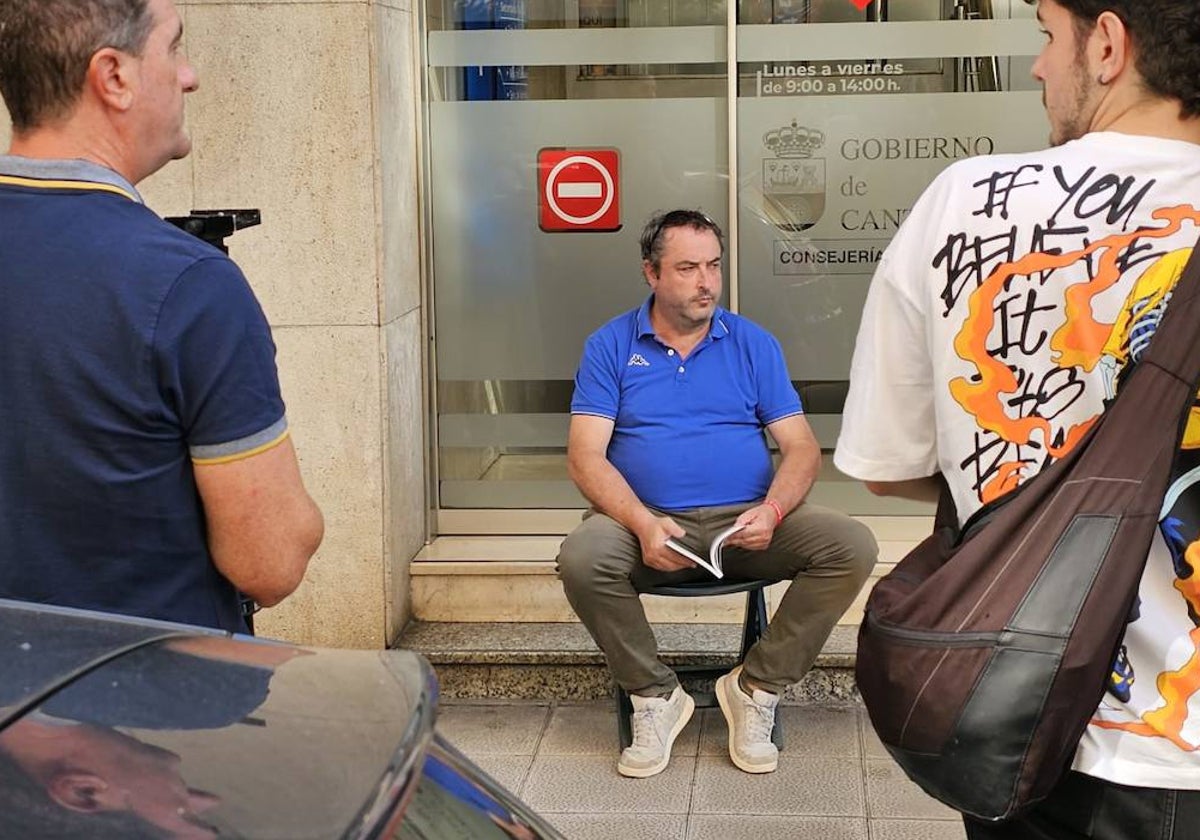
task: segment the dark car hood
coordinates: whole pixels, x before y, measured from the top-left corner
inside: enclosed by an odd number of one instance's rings
[[[40,699],[106,661],[154,640],[181,635],[180,627],[169,624],[131,621],[118,618],[98,621],[95,615],[41,607],[34,608],[15,602],[0,600],[0,728],[8,724],[11,718],[20,716],[30,704],[36,705]]]
[[[0,602],[0,787],[10,786],[5,775],[31,776],[4,757],[26,744],[38,749],[57,738],[79,741],[80,764],[92,761],[107,793],[124,784],[133,790],[123,801],[131,810],[151,812],[156,825],[171,821],[173,807],[186,822],[172,837],[206,836],[201,824],[211,825],[218,836],[298,840],[349,836],[387,808],[431,737],[436,692],[429,667],[418,655],[397,651],[312,650],[163,623],[99,618],[94,614]],[[56,836],[98,837],[99,814],[90,830],[86,810],[44,778],[30,789],[49,788],[53,815],[64,818]],[[12,823],[19,808],[0,806],[0,836],[32,836]],[[171,804],[189,788],[207,792],[203,808]],[[126,826],[113,835],[134,836]]]

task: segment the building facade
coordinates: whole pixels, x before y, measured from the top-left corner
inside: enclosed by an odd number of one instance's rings
[[[955,158],[1042,147],[1047,133],[1038,90],[1027,71],[1042,41],[1024,0],[744,0],[734,9],[721,0],[431,0],[422,7],[403,0],[177,0],[185,22],[185,47],[201,78],[186,107],[195,150],[142,185],[149,204],[164,216],[200,209],[258,207],[264,220],[229,242],[273,324],[285,397],[306,482],[326,516],[326,538],[299,592],[258,620],[262,633],[316,645],[379,647],[393,641],[408,620],[571,620],[553,575],[553,550],[584,504],[566,477],[564,451],[572,375],[586,334],[645,295],[637,258],[637,233],[653,210],[702,207],[729,233],[725,305],[760,322],[778,336],[823,448],[835,441],[854,336],[872,268],[923,186]],[[890,557],[920,537],[930,511],[903,501],[875,499],[827,465],[813,496],[870,521]]]

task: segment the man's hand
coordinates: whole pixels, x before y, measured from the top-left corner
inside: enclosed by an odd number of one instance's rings
[[[646,566],[659,571],[672,572],[694,567],[695,563],[664,544],[668,538],[675,537],[683,537],[687,533],[668,516],[662,517],[650,517],[644,525],[639,526],[635,533],[640,542],[643,562]]]
[[[639,539],[644,565],[667,573],[693,567],[694,563],[665,545],[667,538],[684,536],[686,532],[669,517],[658,517],[645,506],[632,491],[625,479],[607,459],[607,450],[614,427],[614,420],[588,415],[572,415],[568,436],[568,471],[579,490],[595,507],[630,530]]]
[[[769,547],[777,524],[777,513],[771,505],[764,503],[744,511],[734,523],[744,527],[725,540],[725,546],[735,546],[754,551],[761,551]]]

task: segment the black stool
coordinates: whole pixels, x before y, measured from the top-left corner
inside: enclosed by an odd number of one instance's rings
[[[746,592],[747,597],[739,662],[743,660],[750,649],[758,640],[767,627],[767,615],[764,588],[775,582],[765,579],[739,581],[701,581],[652,587],[641,594],[681,597],[712,596]],[[622,750],[632,744],[631,717],[633,710],[629,695],[620,685],[615,685],[620,745]],[[718,677],[728,672],[729,668],[704,665],[682,665],[674,669],[677,673],[705,679]],[[699,692],[693,696],[697,707],[717,707],[715,693]],[[772,741],[781,751],[785,745],[780,716],[777,712],[772,732]]]

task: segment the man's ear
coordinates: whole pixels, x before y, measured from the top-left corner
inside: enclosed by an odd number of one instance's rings
[[[86,76],[85,87],[101,102],[118,111],[127,111],[132,105],[134,97],[133,76],[135,58],[115,48],[107,47],[96,52],[90,60]]]
[[[1110,11],[1105,11],[1098,18],[1090,38],[1088,47],[1092,54],[1096,76],[1096,81],[1103,85],[1111,84],[1132,68],[1132,56],[1130,48],[1129,33],[1125,24],[1117,15]]]
[[[658,277],[657,272],[655,272],[653,265],[649,260],[643,260],[642,266],[643,276],[647,284],[653,289]]]
[[[54,774],[47,783],[46,788],[48,794],[53,801],[67,809],[84,813],[93,813],[111,809],[112,803],[108,802],[109,786],[105,780],[94,773],[78,770],[64,770]]]

